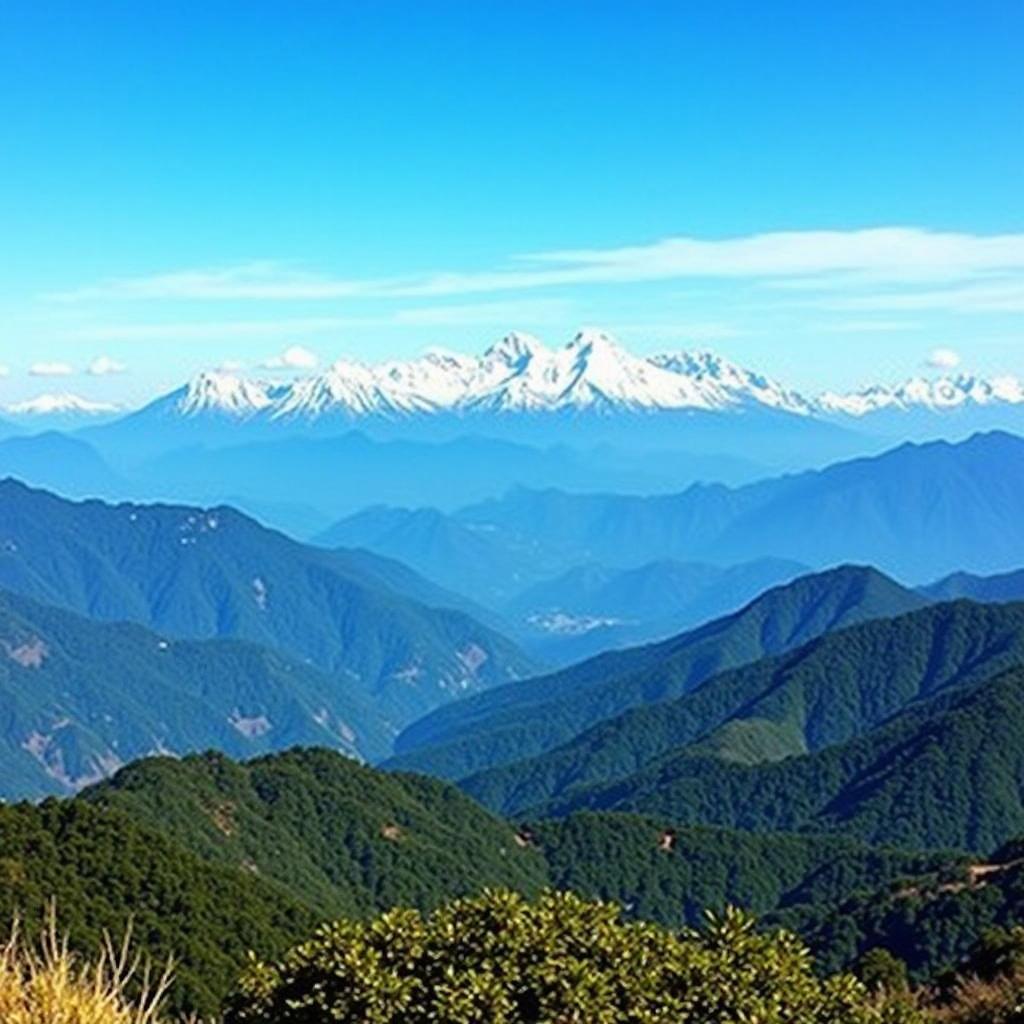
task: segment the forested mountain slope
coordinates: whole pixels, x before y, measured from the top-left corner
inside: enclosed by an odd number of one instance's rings
[[[982,683],[950,689],[908,708],[882,725],[851,741],[777,762],[746,765],[726,760],[707,750],[683,749],[652,762],[640,771],[610,783],[569,791],[546,808],[557,815],[583,808],[615,809],[667,816],[682,822],[717,824],[754,830],[775,829],[838,833],[876,843],[888,843],[911,848],[952,847],[985,852],[1024,832],[1024,808],[1019,781],[1024,774],[1024,668],[1015,668]]]
[[[572,790],[591,785],[609,785],[668,755],[712,759],[728,764],[765,764],[850,741],[887,722],[892,716],[946,689],[969,686],[1024,663],[1024,605],[981,605],[959,602],[927,607],[895,618],[870,621],[822,636],[795,650],[718,675],[679,699],[645,705],[600,723],[562,747],[533,758],[495,768],[464,779],[461,785],[476,798],[503,813],[516,813],[551,801],[572,800]]]
[[[778,925],[798,931],[809,942],[824,970],[848,965],[870,950],[883,948],[904,961],[915,979],[923,980],[963,966],[965,955],[992,929],[1024,926],[1024,850],[1017,839],[986,857],[948,859],[942,868],[884,883],[877,881],[866,887],[851,885],[845,897],[836,903],[822,901],[801,903],[768,915],[765,925]]]
[[[102,778],[129,760],[159,752],[180,754],[212,747],[245,758],[298,744],[317,744],[367,758],[388,749],[390,736],[366,698],[347,689],[300,659],[238,639],[182,640],[130,623],[98,622],[0,590],[0,798],[37,797],[52,793],[67,793]]]
[[[367,912],[395,905],[427,907],[450,896],[501,883],[532,892],[546,877],[541,857],[517,843],[515,827],[491,815],[451,786],[430,778],[386,774],[367,768],[327,750],[299,749],[239,764],[217,753],[182,759],[150,759],[127,767],[110,780],[83,793],[81,800],[117,809],[166,833],[208,859],[248,869],[279,882],[326,916]]]
[[[310,932],[315,922],[340,914],[362,919],[396,903],[426,908],[491,885],[532,893],[544,884],[622,903],[627,916],[676,925],[701,923],[705,909],[737,904],[800,927],[833,966],[846,966],[874,940],[911,953],[912,964],[922,973],[939,969],[976,938],[975,924],[1021,920],[1024,898],[1009,874],[981,892],[990,877],[972,872],[972,860],[954,851],[877,848],[841,835],[762,834],[684,825],[670,817],[598,812],[513,826],[478,807],[448,784],[420,778],[382,774],[326,750],[298,750],[240,765],[219,754],[146,760],[70,800],[0,807],[0,922],[20,913],[30,931],[40,926],[49,897],[55,896],[75,949],[96,950],[104,928],[119,935],[130,918],[155,958],[173,949],[181,959],[173,1004],[210,1012],[231,986],[248,948],[267,958]],[[920,932],[909,936],[899,922],[921,922]]]
[[[869,568],[845,567],[806,577],[769,591],[738,612],[661,643],[606,654],[554,674],[499,688],[440,710],[420,720],[401,734],[396,744],[397,755],[387,766],[458,778],[489,767],[505,764],[558,747],[594,724],[636,706],[664,701],[688,692],[719,672],[797,647],[823,633],[866,620],[894,615],[923,606],[926,600]]]
[[[946,851],[910,852],[894,848],[874,847],[839,836],[810,836],[773,832],[754,833],[714,827],[682,826],[668,818],[618,813],[584,811],[564,819],[532,821],[523,829],[546,860],[552,885],[623,905],[631,916],[675,926],[700,926],[707,910],[722,911],[729,902],[761,915],[795,906],[833,908],[856,891],[908,876],[946,869],[951,864],[966,863],[967,857]]]
[[[426,605],[392,588],[395,581],[391,568],[374,569],[366,553],[355,557],[303,546],[228,508],[206,509],[158,505],[109,505],[96,501],[73,503],[10,481],[0,482],[0,587],[103,620],[133,621],[168,634],[192,638],[233,637],[257,642],[303,659],[334,676],[340,686],[372,702],[386,727],[397,728],[444,702],[529,674],[534,665],[512,642],[460,611]]]
[[[112,810],[96,807],[78,799],[0,807],[0,929],[5,930],[15,919],[32,936],[43,926],[53,907],[74,949],[92,954],[100,950],[106,933],[119,940],[129,926],[155,965],[174,957],[176,982],[171,994],[171,1006],[212,1013],[234,982],[248,951],[278,952],[309,933],[321,916],[286,890],[258,876],[204,860],[160,831]]]

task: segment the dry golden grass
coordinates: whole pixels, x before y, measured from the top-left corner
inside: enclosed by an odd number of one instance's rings
[[[938,1024],[1024,1024],[1024,968],[1018,968],[1009,975],[990,980],[971,978],[963,980],[957,987],[948,1003],[935,1011],[932,1019]]]
[[[100,957],[92,963],[75,957],[59,934],[52,913],[42,938],[32,946],[21,940],[16,927],[0,954],[0,1021],[4,1024],[163,1024],[160,1009],[171,978],[170,967],[155,975],[130,953],[130,935],[119,945],[108,940]],[[129,990],[138,993],[133,1000],[128,995]]]

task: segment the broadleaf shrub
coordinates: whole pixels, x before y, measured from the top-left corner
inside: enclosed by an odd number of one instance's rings
[[[789,932],[758,932],[751,917],[731,908],[701,931],[669,932],[651,924],[624,922],[616,905],[586,901],[569,893],[543,893],[534,903],[510,891],[492,890],[478,898],[455,901],[426,916],[414,911],[392,911],[368,922],[343,921],[325,926],[274,964],[251,962],[228,1006],[224,1024],[530,1024],[870,1024],[916,1024],[922,1018],[905,1002],[883,1002],[851,975],[817,978],[807,948]]]

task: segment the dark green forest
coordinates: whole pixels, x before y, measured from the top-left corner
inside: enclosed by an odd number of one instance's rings
[[[974,687],[1024,662],[1024,604],[982,605],[956,601],[858,625],[819,637],[795,651],[717,675],[680,699],[652,703],[604,721],[554,751],[466,778],[460,784],[472,796],[501,813],[565,812],[576,807],[619,807],[666,812],[685,820],[754,827],[800,828],[811,819],[805,800],[830,801],[837,785],[817,766],[834,763],[845,744],[885,745],[882,730],[910,728],[941,714],[951,700],[966,699]],[[729,785],[772,786],[774,777],[804,771],[811,782],[795,788],[776,822],[756,820],[753,809],[729,816]],[[1001,835],[978,828],[976,839],[964,839],[965,829],[934,827],[920,841],[990,848],[1018,830],[1012,818]],[[666,780],[689,776],[705,780],[694,785],[692,800],[703,785],[711,809],[689,808],[683,781],[674,790]],[[896,821],[888,835],[883,822],[870,837],[876,841],[907,842]],[[969,780],[956,777],[949,784],[966,795]],[[639,795],[657,787],[658,797]],[[895,725],[902,712],[906,714],[904,726]],[[807,787],[822,786],[813,796]],[[723,800],[714,799],[720,785]]]
[[[757,833],[682,824],[668,817],[584,812],[561,820],[509,823],[482,809],[449,784],[415,776],[384,774],[325,750],[298,750],[240,765],[219,754],[140,761],[76,798],[0,807],[0,909],[7,922],[17,915],[38,929],[52,899],[76,949],[97,950],[104,929],[119,935],[131,919],[139,944],[157,960],[173,952],[180,960],[173,1004],[210,1013],[231,990],[247,951],[272,959],[322,921],[343,917],[356,921],[398,905],[429,911],[449,900],[499,886],[533,895],[548,887],[619,904],[625,919],[653,921],[672,928],[701,925],[705,912],[739,905],[757,913],[766,930],[782,924],[801,933],[826,969],[850,968],[865,951],[882,946],[908,962],[915,978],[934,977],[954,966],[988,925],[1024,923],[1024,871],[1011,850],[1000,855],[1005,865],[951,850],[916,851],[874,846],[841,836]]]
[[[554,674],[477,695],[430,713],[405,730],[396,740],[396,755],[386,767],[422,771],[454,779],[544,753],[561,746],[598,723],[637,707],[664,702],[691,692],[720,673],[798,648],[824,634],[861,622],[897,615],[923,607],[927,600],[871,568],[846,565],[771,589],[738,611],[663,642],[606,653]]]

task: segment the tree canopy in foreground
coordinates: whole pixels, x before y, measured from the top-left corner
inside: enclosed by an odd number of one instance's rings
[[[622,922],[617,906],[546,891],[534,903],[506,890],[489,890],[482,897],[451,902],[427,916],[413,910],[394,910],[367,922],[342,921],[320,928],[310,940],[294,948],[277,963],[252,962],[227,1010],[224,1024],[480,1024],[656,1024],[736,1024],[911,1024],[921,1019],[905,1002],[874,997],[850,974],[821,979],[813,972],[811,955],[799,939],[787,932],[759,933],[752,919],[736,909],[711,919],[705,930],[674,933],[650,924]]]

